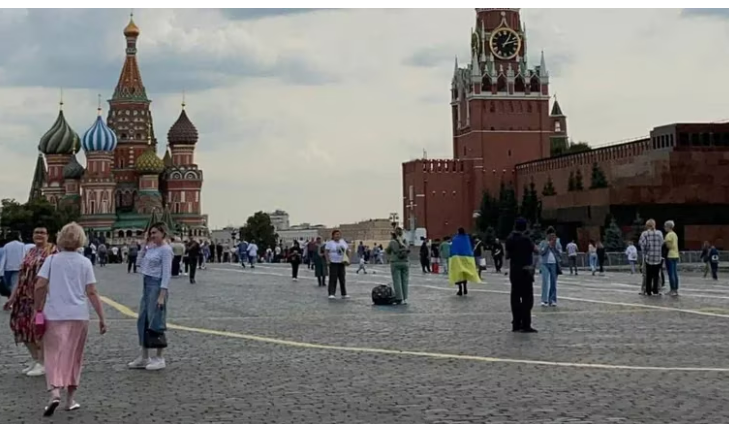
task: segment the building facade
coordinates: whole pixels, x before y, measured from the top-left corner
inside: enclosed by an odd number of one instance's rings
[[[453,159],[417,160],[402,164],[404,218],[412,227],[426,228],[429,239],[454,234],[458,227],[473,228],[475,214],[485,190],[496,196],[502,183],[512,185],[518,196],[533,183],[541,200],[543,224],[555,225],[561,237],[576,239],[583,247],[591,240],[600,239],[605,227],[613,218],[626,234],[638,219],[675,220],[682,249],[698,249],[705,240],[729,249],[729,174],[722,165],[729,164],[729,123],[694,123],[672,124],[654,128],[647,137],[577,153],[567,153],[567,119],[556,99],[550,102],[548,69],[543,53],[539,64],[531,70],[526,61],[527,35],[521,22],[519,9],[476,9],[476,23],[471,42],[472,60],[465,68],[456,65],[451,85],[451,111],[453,126]],[[592,175],[598,171],[604,178],[604,184],[594,185]],[[578,189],[572,183],[578,174],[583,182]]]
[[[158,143],[155,133],[150,101],[143,83],[137,59],[137,41],[141,31],[131,18],[123,32],[126,44],[125,57],[119,79],[110,100],[108,112],[104,120],[100,101],[96,120],[81,138],[72,130],[64,115],[62,104],[56,121],[41,139],[39,145],[40,152],[31,189],[31,197],[42,196],[55,205],[77,208],[80,213],[80,223],[92,236],[101,237],[116,243],[123,243],[142,234],[154,212],[162,215],[163,211],[172,216],[172,232],[198,237],[208,237],[206,218],[202,215],[201,200],[203,174],[196,163],[194,155],[199,133],[189,119],[183,102],[180,116],[168,131],[164,159],[157,156]],[[75,155],[83,147],[86,158],[86,167],[81,165]]]

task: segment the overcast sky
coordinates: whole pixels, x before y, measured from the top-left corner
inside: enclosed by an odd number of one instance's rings
[[[473,9],[445,10],[241,10],[136,10],[135,19],[141,30],[138,56],[143,79],[152,103],[156,131],[162,144],[179,111],[183,88],[187,92],[188,114],[200,131],[196,162],[204,169],[203,205],[213,227],[242,223],[252,212],[280,208],[290,212],[292,222],[335,224],[385,216],[400,209],[402,162],[420,156],[425,148],[430,158],[451,156],[449,89],[455,55],[465,64],[469,59],[470,31],[476,17]],[[568,119],[569,135],[576,141],[600,144],[646,135],[651,127],[678,121],[711,121],[728,119],[729,15],[725,10],[570,10],[524,9],[521,16],[526,24],[530,68],[544,48],[552,86]],[[39,139],[56,119],[60,87],[64,88],[66,117],[80,136],[94,122],[97,94],[110,98],[123,63],[125,46],[122,30],[129,20],[127,10],[0,10],[0,198],[27,199]]]

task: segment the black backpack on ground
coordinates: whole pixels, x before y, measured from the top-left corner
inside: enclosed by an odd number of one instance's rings
[[[392,305],[396,300],[393,289],[387,285],[378,285],[372,289],[372,300],[375,305]]]

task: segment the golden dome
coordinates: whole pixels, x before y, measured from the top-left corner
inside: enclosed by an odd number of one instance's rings
[[[144,153],[138,157],[135,164],[135,168],[140,174],[159,175],[164,171],[165,167],[164,161],[157,156],[154,147],[150,146]]]
[[[124,28],[124,35],[128,37],[131,36],[137,36],[140,34],[140,30],[134,22],[132,17],[130,17],[130,21],[128,25]]]

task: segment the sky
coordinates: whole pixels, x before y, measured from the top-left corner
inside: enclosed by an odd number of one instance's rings
[[[212,228],[241,224],[255,211],[285,209],[293,221],[332,225],[388,216],[401,208],[401,163],[421,156],[449,158],[452,154],[449,96],[454,56],[464,65],[470,60],[470,30],[476,21],[474,9],[298,9],[176,10],[136,9],[134,18],[141,31],[138,47],[138,60],[152,109],[160,145],[180,112],[183,90],[186,94],[187,114],[201,132],[195,159],[204,172],[203,207]],[[538,63],[539,52],[544,49],[552,93],[558,96],[572,140],[597,145],[647,135],[652,127],[679,121],[715,121],[729,119],[726,46],[729,41],[729,13],[724,9],[683,10],[669,9],[522,9],[522,19],[526,24],[530,67]],[[81,135],[96,118],[97,94],[110,99],[123,63],[125,44],[122,31],[128,20],[128,9],[0,10],[0,198],[27,199],[39,139],[55,121],[62,87],[65,114],[73,129]]]

